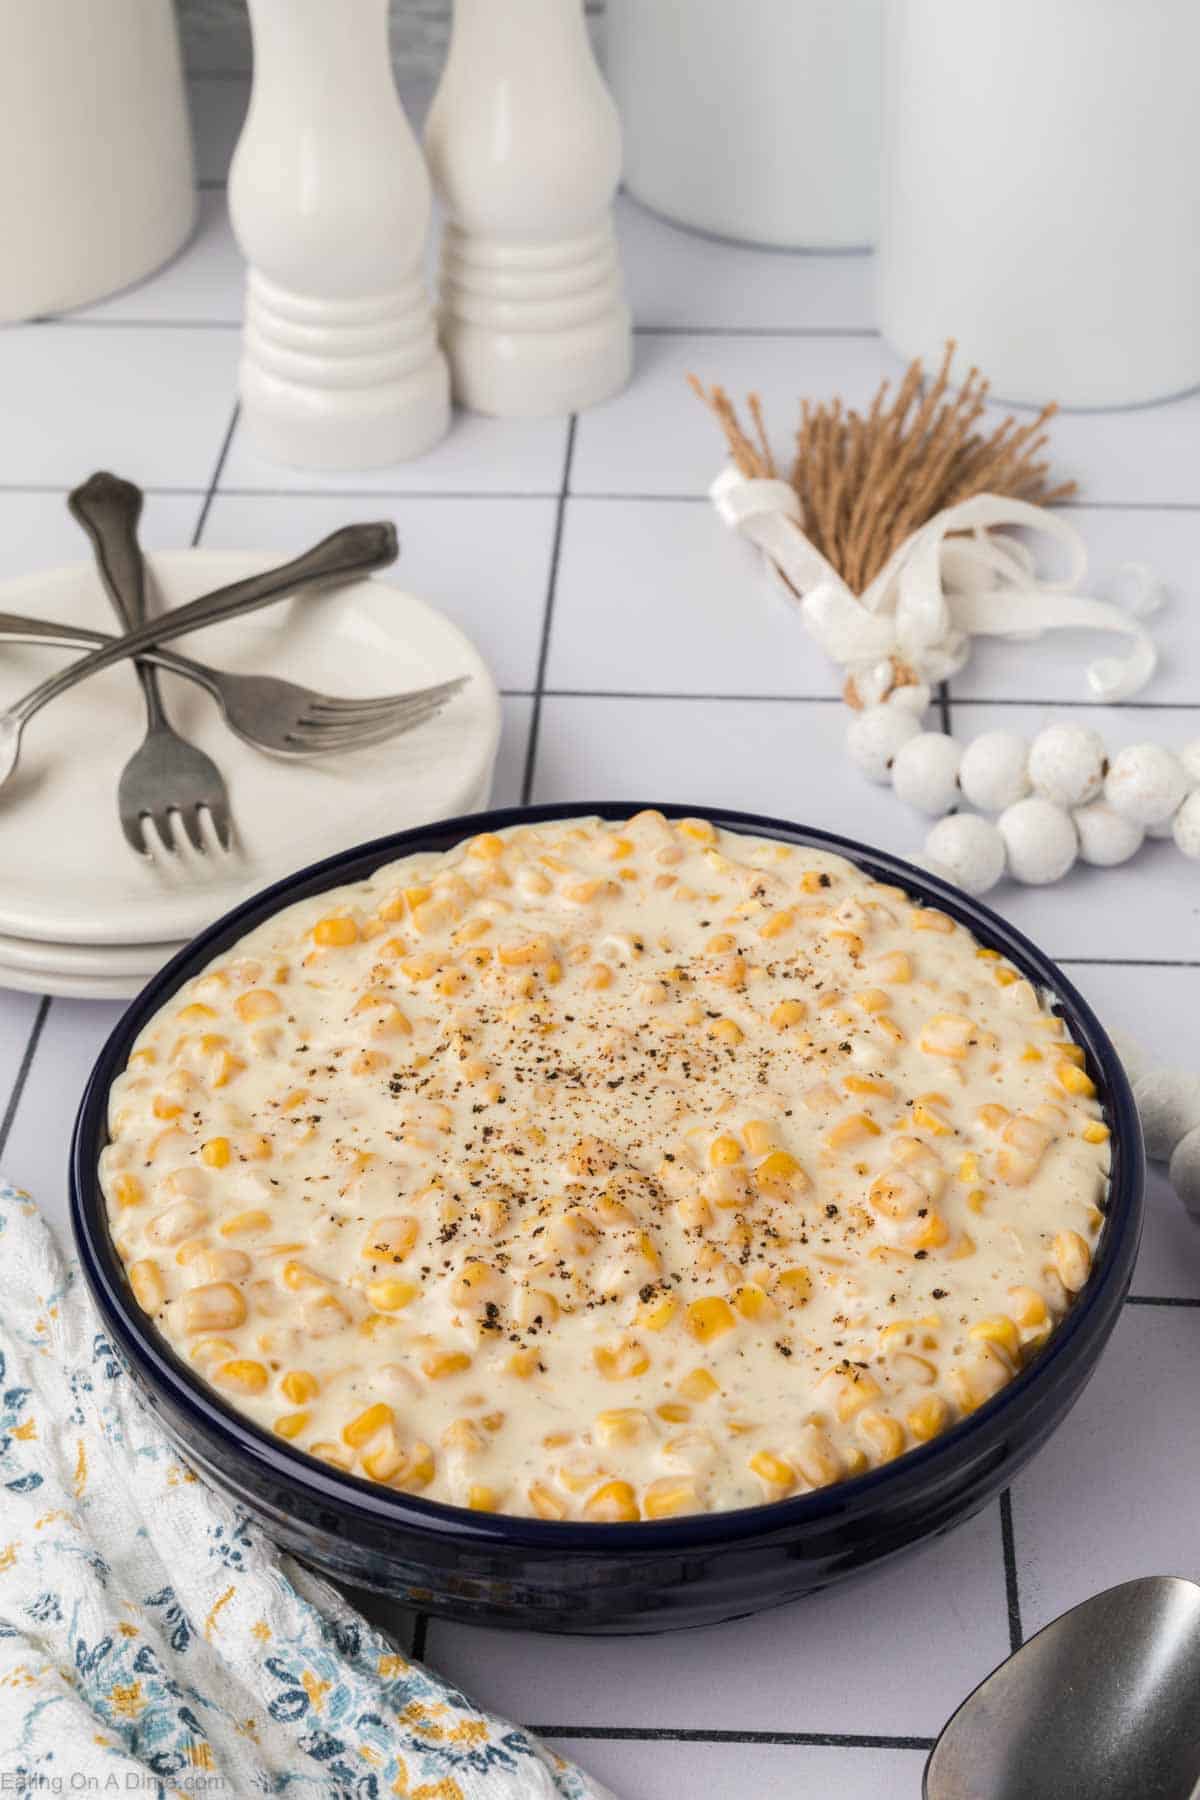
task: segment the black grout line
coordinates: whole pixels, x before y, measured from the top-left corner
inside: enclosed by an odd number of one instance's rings
[[[1006,697],[965,697],[955,696],[955,704],[959,706],[1066,708],[1079,709],[1115,709],[1118,705],[1121,711],[1194,711],[1200,705],[1200,701],[1161,701],[1126,699],[1119,702],[1073,698],[1037,699]]]
[[[153,331],[157,330],[228,331],[240,331],[242,320],[206,320],[171,318],[151,318],[66,316],[56,315],[33,320],[28,323],[57,330],[88,329]]]
[[[546,597],[521,791],[521,804],[528,804],[533,787],[546,673],[567,505],[577,426],[577,415],[572,413],[569,419],[555,519]]]
[[[235,401],[230,418],[192,537],[192,548],[199,545],[233,438],[240,414],[240,401]]]
[[[877,328],[859,327],[813,326],[809,327],[727,326],[684,324],[674,325],[634,324],[634,336],[692,337],[744,337],[758,339],[786,339],[878,340],[881,335]]]
[[[802,703],[824,706],[839,706],[843,704],[839,694],[756,693],[751,694],[678,691],[581,689],[569,688],[546,688],[542,690],[547,697],[562,698],[603,699],[644,701],[717,702],[737,703],[741,702]]]
[[[3,1157],[36,1053],[52,1001],[50,996],[42,996],[39,1003],[3,1117],[0,1121],[0,1157]]]
[[[423,1661],[425,1657],[429,1616],[423,1612],[418,1612],[415,1617],[411,1644],[411,1656],[414,1660]]]
[[[937,686],[935,693],[935,699],[940,719],[942,731],[947,735],[952,735],[950,686],[948,681],[944,681]]]
[[[1020,1649],[1024,1641],[1020,1604],[1019,1587],[1014,1538],[1011,1488],[1005,1488],[1000,1497],[1000,1516],[1003,1551],[1008,1627],[1011,1654]]]
[[[550,1725],[536,1724],[526,1728],[539,1737],[567,1739],[751,1744],[817,1747],[888,1749],[928,1752],[935,1742],[934,1738],[864,1734],[654,1727],[616,1727],[593,1725]]]
[[[1126,1304],[1130,1306],[1143,1306],[1191,1309],[1200,1308],[1200,1297],[1139,1295],[1130,1294],[1126,1298]]]
[[[1086,957],[1063,955],[1051,959],[1064,965],[1139,968],[1200,968],[1200,961],[1192,959],[1164,959],[1105,957]]]

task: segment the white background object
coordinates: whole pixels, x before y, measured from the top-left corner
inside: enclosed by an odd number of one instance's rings
[[[676,222],[738,240],[789,247],[822,248],[873,245],[878,231],[882,0],[607,0],[608,69],[625,127],[625,183],[636,198]]]
[[[1004,400],[1091,407],[1140,402],[1180,392],[1200,382],[1200,162],[1195,153],[1200,12],[1193,0],[1158,0],[1143,6],[1107,0],[888,0],[886,33],[881,288],[883,334],[903,356],[937,360],[947,338],[958,340],[961,368],[978,363]]]
[[[163,942],[192,935],[247,893],[342,846],[481,805],[486,797],[498,738],[499,708],[489,671],[470,642],[435,609],[384,581],[366,579],[324,596],[309,596],[188,637],[196,656],[235,671],[265,670],[335,693],[394,693],[466,672],[470,685],[433,722],[378,747],[301,765],[265,756],[230,735],[213,706],[193,685],[164,674],[168,708],[182,730],[217,759],[228,781],[243,857],[215,860],[205,879],[171,879],[126,851],[115,811],[116,778],[138,731],[138,690],[127,670],[119,666],[73,689],[28,730],[29,764],[0,814],[0,932],[29,939],[54,942],[128,947],[139,939]],[[103,595],[92,569],[76,565],[0,588],[0,609],[67,621],[103,619]],[[156,587],[168,607],[276,563],[276,556],[184,550],[151,557]],[[62,664],[62,653],[41,647],[6,646],[0,668],[0,706]]]
[[[620,171],[620,126],[591,50],[581,0],[523,0],[498,8],[493,0],[456,0],[449,56],[428,120],[425,141],[431,172],[448,219],[442,242],[441,325],[457,398],[469,408],[506,417],[536,417],[578,410],[608,398],[627,383],[632,359],[632,333],[610,210]]]
[[[85,304],[142,279],[177,252],[192,229],[195,213],[192,150],[172,0],[104,0],[102,5],[80,5],[77,0],[5,0],[0,20],[0,321],[9,321]]]
[[[255,47],[255,75],[250,108],[230,173],[230,209],[236,235],[249,264],[240,389],[247,431],[264,457],[301,468],[372,468],[422,454],[443,436],[449,424],[448,377],[425,288],[424,255],[430,215],[430,183],[414,137],[398,101],[388,57],[386,0],[357,0],[335,7],[322,0],[249,0]]]
[[[904,854],[921,823],[846,761],[840,683],[702,500],[721,444],[685,386],[689,368],[769,399],[785,438],[798,395],[838,392],[861,408],[897,362],[872,335],[872,262],[861,255],[794,256],[727,245],[668,226],[622,195],[616,213],[643,359],[637,381],[609,405],[580,417],[574,434],[545,670],[538,669],[569,438],[565,424],[466,417],[428,458],[367,477],[286,472],[255,457],[238,428],[207,504],[235,400],[241,271],[219,190],[200,195],[206,228],[159,280],[105,304],[105,320],[0,332],[0,578],[83,559],[87,548],[62,504],[66,488],[109,458],[151,487],[144,522],[149,546],[259,547],[282,556],[352,518],[393,517],[404,543],[396,580],[431,599],[469,632],[506,690],[496,803],[645,795],[795,817]],[[543,1721],[632,1734],[556,1743],[619,1793],[655,1800],[719,1793],[722,1800],[917,1800],[924,1753],[868,1741],[934,1736],[967,1690],[1009,1654],[1004,1531],[999,1502],[917,1555],[788,1608],[706,1631],[613,1642],[503,1634],[435,1620],[424,1651],[432,1666],[511,1717]],[[1078,1407],[1013,1486],[1011,1579],[1025,1634],[1108,1583],[1195,1563],[1200,1426],[1177,1398],[1195,1384],[1200,1308],[1130,1305]],[[1166,711],[1080,709],[1114,749],[1149,735],[1181,746],[1200,732],[1200,465],[1179,448],[1200,441],[1200,394],[1165,407],[1056,422],[1056,459],[1102,507],[1082,519],[1098,572],[1150,556],[1173,591],[1153,697]],[[1054,955],[1106,1023],[1145,1039],[1157,1061],[1195,1065],[1200,996],[1196,866],[1167,842],[1114,870],[1079,868],[1055,887],[998,886],[986,901]],[[16,1082],[41,1013],[37,997],[0,992],[0,1112],[17,1102],[0,1166],[65,1220],[64,1151],[82,1084],[119,1005],[54,999],[41,1023],[24,1083]],[[1033,739],[1063,695],[1079,695],[1080,639],[985,643],[951,688],[951,726],[962,740],[1001,726]],[[1155,1167],[1133,1295],[1200,1302],[1200,1233]],[[220,182],[248,85],[215,45],[209,73],[193,87],[203,174]],[[720,1733],[845,1734],[847,1743],[721,1741]],[[698,1739],[662,1739],[664,1721]],[[97,596],[93,624],[111,628]]]

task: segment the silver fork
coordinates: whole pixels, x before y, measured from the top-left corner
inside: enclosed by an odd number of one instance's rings
[[[214,697],[230,730],[254,748],[284,758],[301,760],[377,744],[420,725],[436,715],[471,678],[464,676],[406,693],[359,700],[338,698],[280,678],[232,673],[155,646],[142,650],[142,658],[198,684]],[[122,639],[90,628],[0,612],[0,639],[59,647],[89,648],[119,644]]]
[[[201,822],[206,812],[221,848],[228,851],[233,839],[227,784],[213,759],[175,730],[166,714],[156,669],[140,658],[133,659],[144,700],[147,726],[142,743],[124,765],[118,784],[118,809],[123,833],[136,854],[150,856],[146,822],[152,824],[163,849],[176,851],[174,821],[198,855],[210,849]],[[136,534],[144,497],[138,487],[102,470],[68,495],[68,508],[91,541],[100,578],[124,629],[133,629],[146,621],[146,568]]]
[[[46,680],[0,713],[0,785],[8,781],[17,767],[24,727],[42,707],[80,681],[131,656],[150,651],[176,637],[276,601],[305,586],[325,584],[389,565],[398,554],[394,526],[386,522],[346,526],[282,567],[251,576],[172,610],[118,639],[110,640],[65,670]],[[433,689],[419,694],[390,697],[395,706],[426,700]],[[387,702],[346,703],[356,707],[376,707]]]

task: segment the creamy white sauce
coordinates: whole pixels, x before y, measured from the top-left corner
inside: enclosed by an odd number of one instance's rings
[[[255,1421],[339,1466],[456,1504],[549,1517],[622,1518],[737,1507],[823,1485],[904,1452],[991,1396],[1045,1339],[1087,1276],[1110,1164],[1102,1111],[1062,1026],[1031,986],[964,930],[838,859],[651,813],[618,827],[584,819],[475,840],[443,857],[421,856],[282,912],[254,931],[154,1016],[113,1089],[102,1178],[116,1245],[156,1326],[228,1401]]]

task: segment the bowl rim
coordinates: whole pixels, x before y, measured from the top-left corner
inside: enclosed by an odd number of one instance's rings
[[[881,1499],[921,1490],[952,1470],[962,1455],[1002,1451],[1010,1418],[1031,1390],[1042,1389],[1075,1348],[1108,1331],[1130,1281],[1141,1232],[1145,1162],[1137,1104],[1116,1050],[1090,1006],[1052,960],[1011,924],[977,900],[897,856],[819,828],[737,810],[668,802],[609,800],[495,808],[433,822],[352,846],[281,879],[231,909],[188,943],[144,987],[112,1030],[93,1065],[77,1114],[70,1151],[70,1217],[81,1268],[103,1321],[126,1360],[188,1420],[224,1438],[264,1479],[292,1487],[374,1529],[386,1526],[481,1549],[520,1548],[560,1556],[709,1549],[795,1535]],[[183,984],[270,916],[321,891],[368,879],[383,866],[407,856],[446,850],[483,831],[594,817],[621,821],[646,809],[670,818],[701,817],[723,829],[841,855],[855,866],[950,914],[986,947],[997,949],[1049,996],[1088,1058],[1110,1124],[1112,1156],[1105,1220],[1089,1280],[1045,1346],[997,1395],[937,1437],[886,1464],[811,1492],[747,1507],[620,1524],[584,1521],[550,1521],[503,1513],[479,1513],[374,1483],[312,1458],[251,1421],[205,1385],[140,1313],[111,1238],[98,1173],[99,1151],[107,1141],[107,1098],[141,1028]]]

